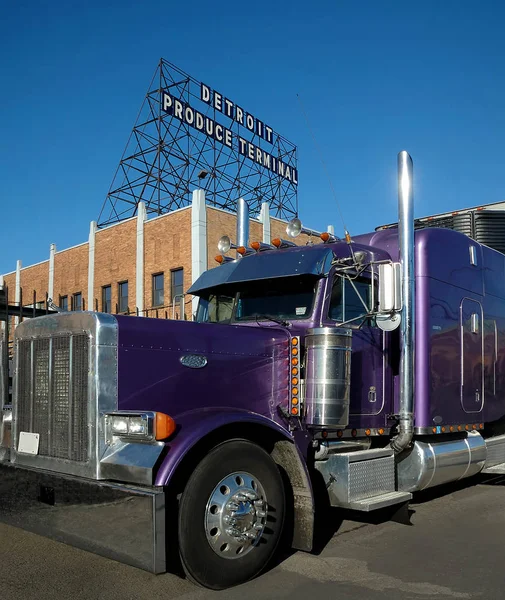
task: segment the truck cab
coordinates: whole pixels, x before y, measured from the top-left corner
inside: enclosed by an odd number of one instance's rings
[[[160,574],[168,568],[175,553],[188,578],[212,590],[230,587],[257,576],[268,564],[287,530],[293,548],[311,551],[318,494],[331,506],[365,512],[407,505],[413,492],[483,472],[505,472],[505,406],[502,393],[505,346],[505,256],[457,232],[437,229],[414,231],[412,213],[412,161],[404,151],[399,156],[399,227],[351,238],[304,231],[298,220],[288,226],[287,234],[308,235],[308,244],[296,246],[290,239],[248,243],[246,234],[238,247],[221,239],[219,267],[204,272],[188,290],[199,300],[194,322],[83,312],[59,313],[24,321],[15,331],[13,409],[0,428],[0,519]]]

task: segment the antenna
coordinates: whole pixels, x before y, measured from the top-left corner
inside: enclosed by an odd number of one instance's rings
[[[299,94],[296,95],[299,102],[301,111],[305,119],[307,127],[312,138],[313,142],[322,164],[330,186],[344,229],[345,239],[349,246],[353,257],[354,255],[351,245],[351,238],[345,223],[342,211],[331,179],[324,159],[309,122],[303,103]]]

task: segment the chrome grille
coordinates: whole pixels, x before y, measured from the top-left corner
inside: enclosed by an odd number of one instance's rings
[[[88,383],[89,339],[87,334],[68,335],[43,338],[19,340],[17,347],[18,374],[17,397],[17,431],[40,433],[39,455],[56,458],[66,459],[77,462],[86,462],[88,458]]]

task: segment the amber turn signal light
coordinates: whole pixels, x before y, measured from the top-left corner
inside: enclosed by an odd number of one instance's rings
[[[163,413],[157,412],[155,422],[155,440],[162,440],[166,439],[171,436],[174,432],[176,428],[176,424],[172,417]]]

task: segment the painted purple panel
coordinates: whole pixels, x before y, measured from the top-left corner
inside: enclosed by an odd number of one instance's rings
[[[235,423],[245,423],[265,426],[270,428],[291,440],[295,439],[284,428],[266,417],[257,414],[250,411],[231,408],[206,408],[194,410],[178,415],[177,422],[179,429],[178,433],[166,445],[166,456],[156,476],[155,485],[165,485],[171,477],[189,449],[211,432],[223,426]],[[301,439],[302,448],[308,446]]]
[[[278,420],[277,404],[287,407],[289,383],[289,333],[279,328],[265,328],[211,324],[202,324],[191,322],[118,316],[119,330],[118,372],[119,386],[118,395],[119,410],[149,410],[165,412],[177,419],[178,415],[197,409],[230,407],[246,410]],[[205,357],[207,364],[202,368],[192,368],[181,364],[181,359],[192,356]]]

